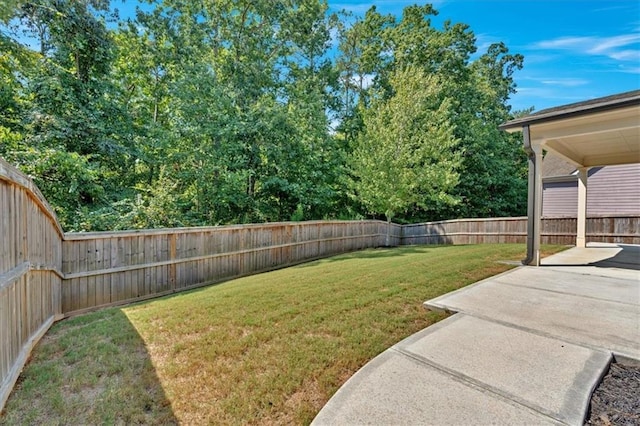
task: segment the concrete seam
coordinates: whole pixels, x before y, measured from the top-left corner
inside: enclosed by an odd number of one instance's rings
[[[424,302],[423,305],[427,307],[432,306],[437,309],[438,309],[437,301],[446,297],[449,297],[473,288],[487,282],[495,280],[495,279],[514,272],[522,268],[525,268],[525,266],[518,266],[520,267],[515,267],[501,273],[486,278],[480,281],[474,282],[452,291]],[[457,312],[452,310],[447,312]],[[436,303],[436,305],[432,305],[432,303]],[[444,310],[444,308],[441,309]]]
[[[532,290],[536,290],[544,292],[548,292],[558,294],[583,298],[594,300],[602,301],[610,303],[625,305],[635,307],[639,305],[636,303],[631,303],[616,301],[611,300],[587,295],[583,295],[555,290],[542,288],[526,285],[510,283],[509,282],[496,280],[500,285],[505,285],[516,288],[527,288]]]
[[[525,408],[536,413],[552,420],[566,425],[570,424],[567,419],[561,418],[561,413],[555,413],[537,405],[529,402],[516,395],[503,391],[491,385],[449,368],[442,365],[429,359],[398,347],[392,347],[390,350],[419,363],[435,369],[451,377],[457,381],[467,386],[480,391],[486,391],[496,396],[501,400],[512,405]]]
[[[440,307],[434,307],[437,309],[448,312],[453,312],[466,315],[490,322],[513,328],[543,337],[550,338],[570,344],[592,350],[604,353],[620,354],[618,355],[632,359],[636,359],[634,356],[626,354],[616,350],[611,350],[575,340],[567,339],[566,337],[553,334],[539,330],[526,327],[516,324],[500,320],[487,316],[458,309],[458,310],[448,306],[443,305]]]

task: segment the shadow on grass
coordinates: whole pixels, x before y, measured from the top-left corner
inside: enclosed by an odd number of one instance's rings
[[[405,256],[413,254],[425,254],[432,250],[443,247],[445,245],[432,245],[428,246],[422,245],[418,245],[414,246],[383,247],[372,249],[368,249],[347,253],[310,262],[300,264],[294,267],[303,268],[314,266],[319,262],[328,263],[341,262],[354,259],[369,259],[392,258]]]
[[[441,223],[421,223],[423,224],[406,225],[403,229],[400,239],[402,242],[400,246],[383,247],[353,252],[321,260],[324,262],[339,262],[351,259],[372,259],[397,257],[420,253],[426,253],[432,249],[436,249],[440,247],[453,245],[452,239],[446,235],[446,231],[444,227]],[[298,267],[305,267],[312,266],[315,262],[298,265]]]
[[[0,418],[1,424],[178,424],[155,370],[144,342],[125,314],[119,308],[111,308],[61,321],[53,326],[34,350],[30,360],[23,370]]]

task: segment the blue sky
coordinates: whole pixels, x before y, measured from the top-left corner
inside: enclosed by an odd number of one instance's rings
[[[537,110],[626,91],[640,89],[640,2],[635,0],[435,0],[431,2],[439,12],[439,16],[431,22],[439,28],[444,20],[467,23],[476,36],[479,51],[483,52],[490,43],[501,41],[506,43],[512,53],[521,53],[525,56],[524,68],[514,74],[518,92],[510,98],[514,111],[534,106]],[[356,14],[363,14],[375,4],[379,12],[401,16],[402,9],[417,1],[389,0],[366,1],[356,0],[329,0],[330,7],[334,10],[346,9]]]

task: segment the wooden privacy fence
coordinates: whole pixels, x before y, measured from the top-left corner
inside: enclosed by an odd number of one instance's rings
[[[4,404],[31,350],[55,320],[100,307],[133,302],[340,253],[383,246],[388,242],[391,246],[414,244],[524,243],[526,239],[527,218],[463,219],[402,226],[379,221],[324,221],[260,224],[233,226],[88,233],[63,233],[54,213],[33,183],[23,174],[0,159],[0,313],[0,410]],[[640,216],[590,218],[587,222],[587,240],[640,244]],[[543,220],[542,240],[546,243],[574,244],[576,220],[571,218],[548,218]]]
[[[384,245],[387,231],[387,223],[379,221],[315,221],[313,222],[256,224],[237,226],[187,228],[81,234],[64,234],[62,268],[64,279],[62,290],[62,312],[77,313],[88,309],[158,296],[232,278],[269,270],[336,254]],[[391,244],[399,246],[401,229],[399,225],[391,224]]]
[[[400,245],[401,226],[378,221],[326,221],[116,232],[84,233],[63,233],[54,212],[29,178],[0,158],[0,233],[2,240],[0,247],[0,411],[4,405],[32,349],[54,321],[69,315],[100,307],[141,300],[258,272],[273,269],[340,253],[385,245],[388,232],[390,245]]]
[[[0,159],[0,365],[0,411],[33,347],[57,318],[62,318],[61,299],[62,231],[54,213],[38,190],[28,178]]]
[[[516,217],[514,218],[462,219],[406,225],[402,226],[402,231],[400,241],[400,245],[417,244],[471,244],[494,243],[526,243],[527,233],[527,217]],[[640,216],[587,217],[586,230],[588,242],[599,242],[633,244],[640,244]],[[558,217],[549,217],[542,220],[541,240],[542,244],[562,244],[571,245],[575,244],[577,224],[576,218]]]

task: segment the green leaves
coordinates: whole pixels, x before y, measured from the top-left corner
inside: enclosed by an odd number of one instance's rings
[[[438,78],[427,75],[418,68],[409,67],[393,73],[389,83],[394,94],[390,99],[375,98],[370,108],[364,115],[364,131],[360,136],[353,157],[352,170],[356,195],[372,213],[384,214],[389,221],[399,213],[404,213],[412,207],[428,208],[432,203],[451,204],[457,200],[448,193],[458,182],[459,155],[453,151],[458,142],[453,133],[454,129],[449,119],[451,102],[447,99],[439,103],[440,93]]]
[[[0,154],[35,176],[47,198],[58,208],[64,229],[112,229],[332,218],[357,218],[369,213],[403,221],[521,213],[524,186],[523,161],[518,142],[496,128],[509,116],[508,98],[514,89],[513,73],[522,66],[522,56],[510,54],[502,42],[492,45],[484,54],[476,54],[475,36],[467,25],[448,22],[438,29],[431,22],[437,12],[432,5],[406,7],[401,19],[370,9],[361,20],[342,14],[329,15],[326,0],[162,0],[137,11],[136,18],[108,25],[114,19],[108,0],[8,0],[0,12]],[[21,45],[7,35],[9,18],[38,43],[37,52]],[[335,59],[331,49],[336,42],[340,52]]]
[[[33,177],[36,184],[54,208],[61,222],[65,224],[67,230],[80,230],[79,221],[82,215],[84,207],[92,203],[99,201],[105,196],[104,189],[100,183],[100,172],[91,162],[91,157],[67,152],[61,149],[44,148],[38,149],[28,148],[23,151],[12,152],[12,160],[17,163],[24,172]]]
[[[510,118],[508,100],[515,87],[512,74],[522,67],[522,55],[511,55],[503,43],[491,44],[486,53],[478,55],[475,36],[467,24],[445,22],[441,28],[435,28],[430,20],[438,13],[431,5],[406,7],[400,20],[382,16],[372,7],[362,20],[358,20],[349,28],[343,28],[340,37],[340,48],[343,54],[337,63],[342,72],[344,109],[340,130],[347,141],[358,140],[355,164],[363,165],[360,156],[379,148],[375,146],[363,150],[363,144],[395,139],[402,140],[408,129],[413,129],[411,139],[420,140],[417,135],[451,131],[458,143],[448,148],[456,157],[455,168],[464,179],[445,179],[446,174],[430,176],[431,182],[442,184],[444,190],[432,195],[428,204],[411,197],[414,192],[410,185],[402,182],[402,172],[395,177],[394,184],[408,188],[404,193],[397,188],[387,194],[376,196],[380,201],[402,207],[372,207],[371,200],[362,200],[371,212],[400,214],[399,220],[420,221],[466,217],[516,215],[523,214],[526,184],[522,172],[525,159],[517,142],[509,135],[498,130],[498,125]],[[403,83],[409,87],[402,96],[405,100],[401,102],[398,91],[398,76],[409,71],[420,73],[439,88],[428,95],[427,107],[422,105],[416,94],[429,92],[428,86],[413,84],[409,75]],[[386,164],[391,168],[380,181],[388,181],[394,170],[404,170],[401,164],[411,165],[411,160],[403,159],[396,164]],[[389,152],[372,162],[379,170],[386,158],[398,158]],[[426,116],[418,110],[437,111],[444,104],[448,113]],[[414,122],[429,123],[430,127],[416,128]],[[407,200],[407,204],[391,201],[394,196]],[[362,193],[362,175],[363,171],[356,179]],[[418,178],[405,172],[418,187]],[[382,122],[382,116],[392,117]]]

